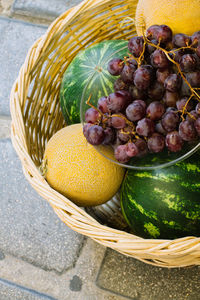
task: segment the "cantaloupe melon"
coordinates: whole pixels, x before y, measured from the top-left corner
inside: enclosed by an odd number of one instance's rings
[[[92,145],[88,144],[82,132],[82,124],[75,124],[64,128],[59,131],[51,138],[47,144],[44,156],[45,169],[46,169],[45,177],[49,184],[55,189],[80,206],[94,206],[104,203],[115,195],[119,188],[122,182],[125,170],[125,169],[119,166],[100,155]],[[102,149],[105,155],[114,159],[112,148],[106,147]]]
[[[190,35],[191,35],[195,32],[200,30],[200,0],[154,0],[139,0],[137,7],[136,14],[136,27],[138,35],[142,35],[142,29],[141,25],[145,24],[145,29],[151,26],[156,24],[160,25],[164,24],[169,26],[173,31],[174,34],[180,33],[184,33]]]

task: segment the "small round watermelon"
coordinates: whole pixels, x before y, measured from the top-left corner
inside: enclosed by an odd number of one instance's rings
[[[200,236],[200,153],[196,153],[191,157],[182,162],[167,168],[160,169],[156,169],[152,171],[140,171],[128,170],[123,183],[121,191],[121,206],[123,215],[135,234],[144,238],[151,238],[172,239],[187,236]]]
[[[82,97],[87,100],[91,94],[91,103],[95,105],[101,96],[106,96],[113,92],[113,86],[116,76],[112,76],[107,70],[108,62],[115,57],[123,59],[124,57],[128,55],[128,42],[124,40],[109,40],[94,45],[79,53],[73,60],[65,72],[61,85],[60,94],[60,103],[62,112],[65,120],[68,125],[78,123],[80,123],[80,105]],[[83,111],[88,108],[85,104],[85,109],[83,106]]]

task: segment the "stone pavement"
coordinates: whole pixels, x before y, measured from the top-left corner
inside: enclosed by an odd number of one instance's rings
[[[10,125],[9,96],[10,90],[28,50],[32,43],[44,33],[48,25],[55,17],[80,1],[58,0],[0,0],[0,40],[1,44],[0,61],[1,68],[0,79],[0,192],[0,300],[34,300],[38,299],[73,300],[121,300],[125,299],[150,300],[159,299],[166,300],[170,299],[177,300],[200,300],[200,287],[199,283],[200,267],[181,269],[163,269],[150,266],[134,259],[128,258],[112,250],[106,248],[72,231],[59,220],[48,203],[38,196],[24,178],[20,162],[12,146],[10,139]]]

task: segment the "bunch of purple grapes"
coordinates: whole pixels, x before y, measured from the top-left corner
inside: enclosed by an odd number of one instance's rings
[[[130,39],[128,45],[130,56],[124,60],[117,58],[112,59],[108,64],[108,70],[111,75],[118,76],[114,84],[114,93],[99,99],[97,107],[91,106],[85,113],[85,124],[83,130],[84,135],[89,143],[93,145],[99,145],[101,144],[113,146],[116,159],[122,163],[126,163],[133,157],[140,157],[149,153],[158,153],[162,151],[166,148],[173,153],[182,150],[184,143],[189,142],[197,141],[200,136],[200,32],[195,32],[191,37],[181,33],[173,36],[172,31],[167,25],[154,25],[148,28],[145,36],[137,36]]]

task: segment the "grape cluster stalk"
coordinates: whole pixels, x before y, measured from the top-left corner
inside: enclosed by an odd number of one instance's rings
[[[117,160],[122,163],[127,163],[133,157],[140,157],[149,153],[158,153],[163,151],[166,146],[169,152],[176,152],[181,151],[185,143],[189,143],[196,142],[200,136],[200,31],[196,32],[190,37],[184,34],[177,34],[173,36],[172,30],[167,25],[153,25],[141,36],[135,36],[128,41],[129,56],[122,59],[116,57],[108,63],[108,70],[110,74],[117,77],[114,86],[114,92],[99,99],[96,107],[90,103],[91,95],[86,103],[91,107],[85,113],[85,124],[83,130],[84,135],[89,143],[93,145],[105,144],[106,145],[112,145]]]

